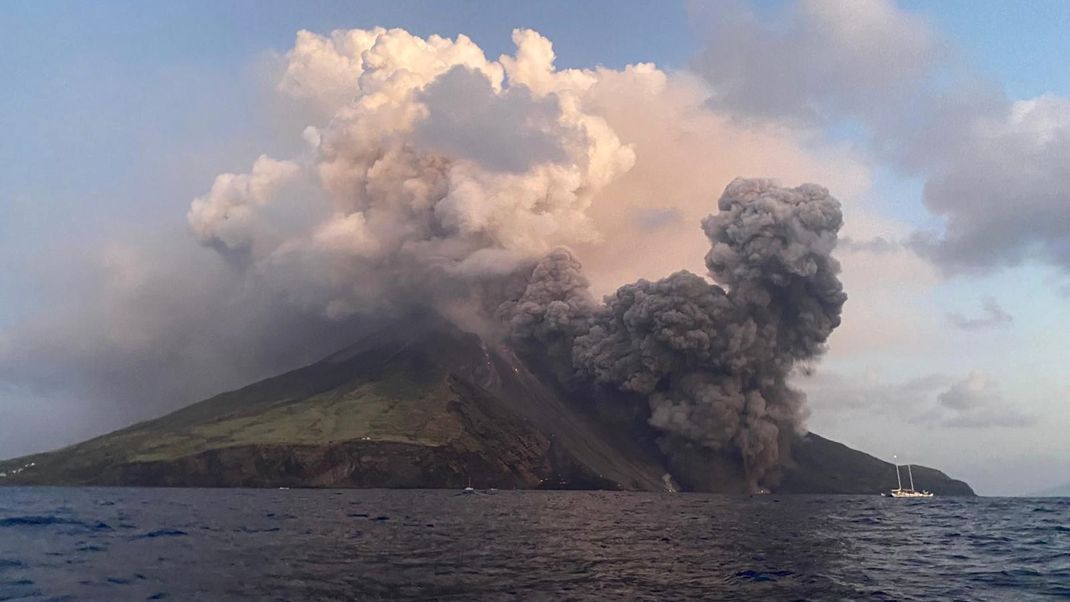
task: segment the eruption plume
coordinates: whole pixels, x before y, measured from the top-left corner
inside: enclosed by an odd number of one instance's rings
[[[561,249],[539,263],[531,273],[531,280],[520,300],[503,305],[500,312],[507,314],[514,337],[544,345],[558,361],[567,360],[582,381],[645,396],[650,406],[649,424],[666,433],[714,449],[734,449],[741,455],[747,475],[755,486],[779,458],[779,439],[802,426],[804,396],[786,384],[794,365],[815,360],[823,352],[825,341],[838,324],[846,296],[836,275],[840,268],[831,255],[842,220],[839,203],[819,186],[805,185],[789,190],[767,180],[736,179],[726,189],[719,203],[719,212],[704,219],[702,226],[712,244],[705,260],[710,273],[725,289],[684,270],[654,283],[644,280],[621,287],[600,306],[592,306],[577,261]],[[570,355],[562,358],[563,341],[571,341]]]
[[[701,236],[679,236],[678,226],[708,213],[700,200],[714,195],[733,173],[767,169],[797,180],[845,174],[848,183],[859,169],[824,156],[814,158],[792,136],[749,130],[710,111],[707,90],[686,73],[665,72],[649,62],[614,68],[556,69],[551,42],[530,29],[514,31],[515,53],[492,59],[467,37],[414,36],[402,29],[372,29],[298,34],[294,47],[280,58],[277,88],[302,124],[304,148],[284,158],[258,157],[245,173],[222,173],[188,208],[186,219],[198,249],[185,238],[107,249],[85,293],[0,337],[0,384],[86,403],[101,432],[313,361],[348,344],[373,324],[429,309],[480,335],[507,336],[518,347],[552,360],[554,375],[575,392],[621,391],[647,402],[649,422],[673,441],[738,452],[755,482],[779,459],[778,438],[801,423],[803,398],[784,384],[791,367],[818,357],[844,300],[830,254],[840,222],[838,204],[815,185],[785,190],[765,181],[736,180],[723,194],[719,212],[702,223],[711,244],[706,265],[719,286],[688,272],[622,286],[601,304],[591,296],[589,280],[600,293],[644,274],[660,275],[703,253]],[[591,272],[585,275],[570,248],[580,251]],[[54,411],[40,410],[38,419],[49,425]]]
[[[502,277],[559,245],[587,242],[598,238],[586,211],[594,194],[633,165],[635,157],[603,120],[586,108],[580,94],[594,83],[594,76],[576,71],[555,71],[549,42],[532,31],[516,30],[517,55],[490,62],[469,38],[416,37],[401,29],[337,31],[328,38],[303,31],[288,56],[282,91],[308,100],[331,119],[326,125],[305,129],[311,152],[304,160],[278,161],[261,156],[250,174],[219,176],[210,192],[192,203],[187,219],[200,242],[267,279],[302,305],[321,306],[331,318],[378,310],[413,299],[453,306],[489,279]]]

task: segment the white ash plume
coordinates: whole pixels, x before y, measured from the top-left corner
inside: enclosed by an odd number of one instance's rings
[[[318,307],[329,317],[382,311],[383,306],[408,303],[454,305],[482,286],[479,282],[507,275],[560,245],[595,241],[598,233],[586,212],[594,195],[634,164],[635,156],[602,119],[586,107],[580,94],[595,81],[594,73],[555,70],[549,42],[532,31],[516,31],[517,56],[489,60],[469,38],[416,37],[400,29],[336,32],[327,38],[303,31],[289,55],[280,90],[311,102],[330,121],[306,129],[305,138],[311,147],[308,157],[285,161],[261,157],[250,174],[221,174],[208,194],[193,201],[187,218],[199,240],[273,285],[301,306]]]

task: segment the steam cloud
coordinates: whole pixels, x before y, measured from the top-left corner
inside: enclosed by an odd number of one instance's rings
[[[259,158],[250,174],[219,176],[209,193],[193,202],[187,218],[200,242],[273,281],[300,302],[322,307],[333,318],[377,310],[396,300],[435,297],[444,305],[466,298],[485,281],[513,272],[518,266],[560,245],[594,241],[596,231],[586,212],[595,193],[634,164],[634,150],[622,144],[604,120],[586,110],[581,94],[596,81],[588,72],[554,70],[550,42],[532,31],[516,30],[517,55],[490,62],[469,38],[416,37],[400,29],[335,32],[329,39],[303,31],[289,56],[281,90],[313,101],[331,117],[328,125],[304,131],[312,153],[304,162]],[[322,196],[321,203],[294,200],[301,195]]]
[[[742,457],[747,474],[755,485],[778,460],[780,438],[798,429],[804,416],[804,396],[787,385],[787,377],[795,365],[817,359],[833,329],[838,326],[846,296],[836,275],[840,266],[831,256],[842,220],[839,204],[825,189],[811,184],[788,190],[768,180],[737,179],[728,186],[719,202],[719,212],[704,219],[702,226],[712,245],[705,259],[710,274],[728,290],[684,270],[656,282],[643,281],[623,286],[597,307],[591,300],[578,264],[567,251],[557,250],[532,269],[530,281],[521,298],[501,306],[515,337],[541,345],[560,359],[563,349],[577,374],[587,382],[645,396],[650,403],[650,425],[712,449],[736,448]]]

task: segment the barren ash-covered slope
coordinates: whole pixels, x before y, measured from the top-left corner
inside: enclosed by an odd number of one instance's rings
[[[1,484],[264,487],[462,487],[535,488],[597,488],[664,491],[670,483],[683,490],[744,493],[749,489],[738,458],[696,447],[693,454],[668,458],[658,450],[658,433],[648,426],[642,405],[575,398],[538,371],[536,357],[523,361],[504,344],[491,344],[442,320],[425,316],[390,325],[355,345],[314,364],[193,405],[177,412],[57,451],[0,462]],[[875,493],[896,486],[894,465],[812,434],[790,441],[790,454],[771,488],[781,493]],[[968,485],[929,468],[914,467],[915,483],[938,494],[973,495]]]

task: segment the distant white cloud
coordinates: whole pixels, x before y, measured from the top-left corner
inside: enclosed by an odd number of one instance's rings
[[[932,415],[944,426],[962,428],[1019,427],[1035,424],[1035,418],[1019,412],[1007,402],[994,382],[984,373],[974,372],[967,377],[954,383],[946,390],[938,395],[939,409]],[[930,416],[920,418],[924,421]]]
[[[1032,416],[1021,412],[1005,399],[995,382],[986,373],[974,372],[963,378],[956,379],[944,374],[932,374],[903,381],[885,381],[877,371],[870,371],[860,377],[851,377],[828,371],[820,371],[811,378],[798,381],[807,390],[812,406],[819,412],[849,412],[894,417],[918,425],[954,428],[1012,428],[1030,426],[1037,420]]]
[[[890,106],[907,101],[911,93],[922,85],[933,65],[939,42],[925,19],[899,9],[894,3],[886,0],[805,0],[791,5],[784,14],[771,18],[741,7],[731,10],[720,4],[710,7],[714,29],[707,35],[707,46],[694,62],[692,67],[709,80],[713,88],[712,103],[749,117],[786,119],[803,123],[828,122],[854,115],[868,120],[881,119]]]
[[[967,317],[957,312],[949,312],[946,317],[951,325],[961,330],[972,331],[1005,327],[1013,324],[1013,317],[1001,307],[995,298],[989,297],[982,302],[982,315],[978,317]]]
[[[942,374],[929,374],[903,381],[887,382],[878,371],[870,370],[861,376],[848,376],[829,370],[819,370],[810,377],[798,380],[799,384],[805,387],[815,408],[832,412],[845,411],[858,411],[876,414],[888,414],[899,415],[928,410],[936,393],[950,384],[954,379]]]
[[[1066,166],[1070,164],[1070,99],[1051,95],[1006,105],[997,116],[981,115],[966,129],[958,133],[960,145],[926,184],[924,198],[926,206],[936,214],[947,219],[943,233],[921,233],[914,239],[917,248],[950,271],[978,271],[1035,260],[1053,265],[1070,274],[1070,176]]]

